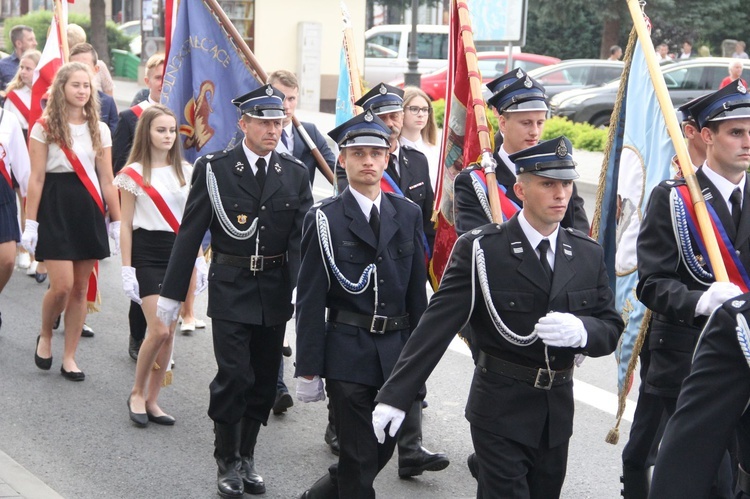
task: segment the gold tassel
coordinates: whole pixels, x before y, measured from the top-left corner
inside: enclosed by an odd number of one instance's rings
[[[173,382],[173,374],[171,370],[167,370],[162,381],[161,385],[162,387],[166,387],[170,386]],[[159,365],[155,362],[153,367],[152,369],[153,371],[157,371],[161,369]]]

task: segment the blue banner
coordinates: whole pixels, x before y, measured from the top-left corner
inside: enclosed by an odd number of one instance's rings
[[[177,116],[180,136],[186,160],[193,162],[198,157],[211,152],[227,149],[239,144],[243,137],[237,123],[240,116],[239,111],[231,102],[234,98],[256,89],[259,85],[241,53],[232,42],[211,10],[205,3],[182,1],[179,5],[170,51],[166,61],[161,103],[170,108]]]
[[[335,123],[337,127],[355,116],[353,102],[351,92],[351,86],[350,75],[347,60],[346,45],[342,44],[340,55],[340,65],[336,104],[336,119]]]

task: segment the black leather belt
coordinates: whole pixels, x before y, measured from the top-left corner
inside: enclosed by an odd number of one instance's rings
[[[750,495],[750,475],[743,469],[741,465],[738,465],[738,469],[737,486],[738,489],[745,494]]]
[[[267,270],[282,267],[285,263],[285,255],[283,254],[272,256],[255,255],[248,257],[243,257],[219,253],[214,251],[212,254],[212,262],[219,264],[243,268],[248,268],[255,272]]]
[[[528,383],[537,388],[548,390],[553,386],[558,386],[572,381],[573,377],[573,367],[566,370],[560,370],[556,371],[543,368],[532,368],[512,363],[492,356],[480,350],[478,357],[477,366],[485,372],[488,371],[514,379]]]
[[[391,317],[376,315],[368,315],[345,311],[329,309],[327,320],[331,322],[339,323],[367,329],[370,333],[383,334],[388,331],[401,330],[409,328],[409,314],[396,317]]]

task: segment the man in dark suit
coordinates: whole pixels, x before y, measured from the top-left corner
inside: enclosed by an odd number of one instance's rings
[[[391,375],[376,397],[373,424],[379,439],[385,438],[385,429],[390,424],[389,434],[393,435],[416,394],[464,323],[471,323],[478,352],[475,372],[466,409],[478,463],[478,497],[553,499],[559,497],[565,474],[569,439],[572,433],[574,408],[572,382],[575,355],[580,354],[597,357],[612,353],[623,327],[609,284],[601,247],[582,232],[560,226],[572,193],[572,180],[578,177],[570,154],[571,144],[562,136],[510,156],[519,175],[514,189],[524,208],[504,224],[485,225],[459,237],[439,288],[404,349]]]
[[[84,42],[76,45],[70,50],[69,58],[70,62],[79,62],[84,64],[91,68],[92,73],[96,74],[99,70],[97,64],[98,58],[98,54],[91,44]],[[114,134],[118,121],[118,114],[116,105],[114,99],[97,88],[97,93],[100,103],[100,120],[108,125],[111,134]]]
[[[381,192],[380,181],[387,164],[390,131],[384,122],[368,110],[331,131],[329,135],[339,144],[341,165],[347,173],[349,184],[340,195],[317,203],[305,217],[302,241],[302,258],[297,295],[297,395],[300,400],[310,402],[326,399],[321,378],[325,377],[336,419],[336,429],[341,451],[339,460],[303,497],[311,499],[340,497],[353,498],[374,497],[373,480],[392,455],[396,441],[392,438],[379,446],[372,432],[370,415],[377,391],[388,376],[405,343],[426,307],[426,280],[421,213],[413,203],[396,194]]]
[[[285,95],[284,104],[285,117],[282,124],[283,128],[281,138],[277,146],[277,152],[288,152],[304,163],[308,170],[312,187],[315,173],[318,168],[317,162],[305,140],[300,133],[293,125],[293,118],[298,104],[299,92],[299,86],[297,78],[292,72],[285,70],[277,70],[268,75],[268,83],[279,89]],[[300,123],[333,172],[336,160],[325,139],[313,123],[300,122]],[[293,405],[293,400],[283,379],[284,362],[282,357],[278,375],[276,399],[272,410],[275,415],[282,414]],[[291,355],[291,348],[287,347],[289,349],[283,355]]]
[[[673,416],[682,384],[690,371],[694,351],[700,332],[712,312],[725,301],[742,293],[740,286],[748,286],[747,278],[735,278],[734,282],[715,282],[701,239],[689,229],[691,203],[684,180],[665,180],[652,191],[638,239],[637,252],[639,267],[638,299],[653,312],[649,343],[651,361],[645,382],[645,391],[660,397],[669,416]],[[750,263],[750,196],[747,185],[747,170],[750,165],[750,98],[745,87],[738,79],[731,84],[701,100],[692,110],[706,146],[706,163],[695,173],[713,224],[726,235],[718,241],[733,258],[724,260],[731,276],[746,276]],[[728,498],[731,485],[729,461],[726,455],[726,463],[711,470],[717,479],[713,494]],[[650,497],[677,497],[653,491]],[[657,468],[661,459],[661,448],[657,457]],[[677,483],[669,483],[678,490]],[[728,441],[720,442],[726,448]],[[691,492],[688,496],[699,497]]]
[[[115,176],[125,166],[131,150],[139,117],[143,111],[155,103],[159,103],[161,94],[164,64],[164,54],[153,54],[146,63],[146,73],[144,81],[149,91],[148,98],[120,113],[117,125],[112,140],[112,163]],[[137,360],[140,347],[145,337],[147,326],[146,320],[140,305],[131,300],[128,317],[130,334],[129,338],[128,353],[133,360]]]
[[[222,497],[242,497],[243,492],[258,494],[265,493],[265,483],[254,467],[254,448],[260,426],[266,423],[275,398],[275,389],[285,327],[293,312],[291,297],[299,269],[300,241],[304,216],[313,202],[306,168],[291,155],[274,151],[280,135],[283,116],[283,94],[268,84],[234,100],[242,114],[239,124],[245,136],[241,144],[230,150],[205,155],[196,161],[182,224],[173,249],[157,307],[160,319],[169,325],[176,320],[190,283],[193,264],[206,230],[211,230],[213,254],[209,277],[208,315],[212,318],[214,351],[219,371],[210,386],[209,416],[214,422],[216,459],[218,466],[218,490]]]
[[[486,85],[493,94],[487,100],[487,104],[496,111],[500,131],[503,136],[503,143],[493,152],[493,157],[497,163],[496,174],[499,196],[507,198],[517,210],[523,205],[514,192],[513,186],[516,181],[515,168],[508,156],[538,143],[547,117],[548,108],[543,86],[520,69],[515,69]],[[455,180],[456,231],[460,235],[479,226],[492,222],[490,215],[483,169],[479,164],[473,164],[461,171]],[[566,213],[561,223],[564,228],[572,227],[588,234],[589,226],[583,204],[583,199],[578,195],[576,187],[573,183],[573,194]]]

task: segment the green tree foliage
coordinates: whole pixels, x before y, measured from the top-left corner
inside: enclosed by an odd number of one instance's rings
[[[13,49],[10,39],[10,31],[14,25],[22,24],[30,26],[34,31],[38,44],[38,48],[41,52],[46,41],[52,18],[52,11],[36,11],[23,16],[4,19],[4,39],[5,51],[11,53]],[[107,38],[108,44],[110,49],[114,49],[129,50],[129,38],[121,33],[114,22],[108,21],[106,24]],[[81,14],[69,13],[69,22],[77,24],[81,26],[87,34],[87,39],[90,39],[91,33],[91,23],[89,17]]]

